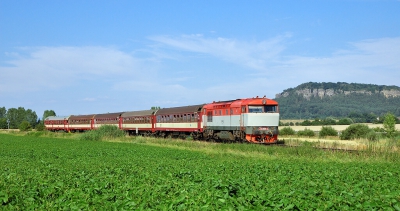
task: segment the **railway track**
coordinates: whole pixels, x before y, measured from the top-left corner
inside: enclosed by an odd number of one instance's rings
[[[345,152],[356,153],[364,150],[350,149],[336,148],[328,147],[324,147],[312,146],[312,148],[328,151],[338,151]],[[285,144],[285,140],[279,140],[278,143],[274,144],[273,146],[285,147],[289,147],[293,148],[298,147],[304,147],[304,145],[289,145]],[[264,145],[267,146],[272,146],[270,145]]]

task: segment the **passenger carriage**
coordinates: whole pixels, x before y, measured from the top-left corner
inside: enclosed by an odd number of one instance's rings
[[[123,112],[118,112],[120,113],[112,113],[98,114],[94,115],[93,120],[93,128],[96,129],[97,129],[103,125],[110,125],[115,126],[119,128],[121,128],[121,123],[120,117],[122,113]]]
[[[68,131],[68,116],[50,116],[46,118],[45,117],[44,124],[46,129],[50,131]]]
[[[154,129],[154,122],[155,124],[153,113],[154,115],[155,110],[144,110],[142,111],[137,111],[125,112],[121,114],[121,129],[128,132],[131,135],[135,134],[140,135],[150,135],[155,132]]]
[[[93,117],[96,115],[92,114],[90,115],[71,115],[68,119],[68,127],[69,125],[68,131],[75,132],[81,132],[94,129],[94,121]]]
[[[155,130],[158,136],[165,137],[180,137],[184,138],[190,135],[195,139],[201,138],[202,126],[202,110],[203,104],[201,105],[197,105],[160,109],[154,114],[156,119]]]

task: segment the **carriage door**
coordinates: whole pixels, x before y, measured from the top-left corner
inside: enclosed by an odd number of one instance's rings
[[[94,129],[94,123],[95,125],[94,121],[95,123],[95,118],[94,117],[89,120],[90,122],[90,129]]]
[[[244,117],[246,110],[246,106],[242,106],[241,108],[240,121],[240,127],[244,127],[244,125],[245,119],[244,121],[245,115]]]
[[[207,125],[207,115],[206,117],[207,113],[207,109],[203,109],[203,113],[202,116],[203,114],[205,118],[202,118],[203,123],[203,127],[206,127]]]

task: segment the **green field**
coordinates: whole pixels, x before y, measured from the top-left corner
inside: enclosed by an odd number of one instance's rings
[[[120,142],[80,141],[73,138],[56,138],[0,134],[0,210],[149,210],[280,210],[285,209],[316,210],[377,210],[400,210],[400,153],[386,151],[340,152],[319,150],[308,146],[290,148],[245,144],[221,144],[187,141],[136,138],[125,138]]]

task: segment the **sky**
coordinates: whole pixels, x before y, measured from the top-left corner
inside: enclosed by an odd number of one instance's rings
[[[113,1],[71,0],[67,1],[55,0],[32,1],[28,0],[1,0],[0,5],[0,107],[13,108],[22,107],[35,111],[40,119],[45,110],[54,110],[58,116],[141,110],[146,110],[154,106],[165,108],[260,96],[271,98],[286,89],[308,82],[342,82],[400,86],[400,0],[252,0],[248,1],[220,0],[185,1],[181,0],[117,0]]]

